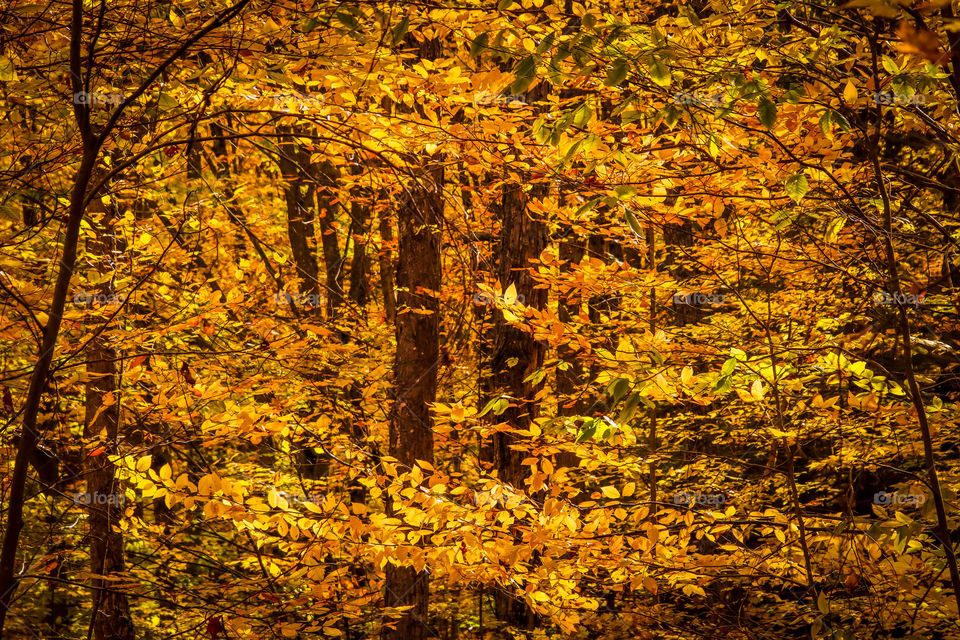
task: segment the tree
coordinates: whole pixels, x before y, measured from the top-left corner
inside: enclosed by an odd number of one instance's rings
[[[957,67],[953,3],[910,6],[867,1],[841,7],[814,4],[501,2],[484,4],[208,3],[15,4],[0,19],[0,89],[8,106],[0,130],[0,393],[4,545],[0,557],[3,632],[12,637],[274,638],[364,637],[764,638],[953,637],[958,616],[956,493],[960,490],[958,272]]]

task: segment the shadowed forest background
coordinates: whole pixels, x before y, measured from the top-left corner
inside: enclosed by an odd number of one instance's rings
[[[248,640],[767,639],[960,639],[960,511],[960,17],[952,0],[574,2],[569,0],[287,1],[17,0],[0,5],[0,522],[0,637],[21,640]]]

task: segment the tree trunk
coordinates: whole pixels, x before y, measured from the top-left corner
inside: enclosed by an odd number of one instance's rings
[[[547,293],[545,288],[533,288],[536,283],[530,271],[530,261],[538,258],[548,243],[544,223],[529,216],[526,205],[527,199],[519,182],[511,181],[503,186],[501,244],[499,255],[499,279],[505,291],[513,283],[518,296],[522,295],[526,306],[542,310],[546,307]],[[509,407],[499,418],[514,430],[527,430],[537,416],[539,407],[534,397],[540,385],[524,381],[544,365],[545,346],[529,333],[508,325],[501,316],[496,327],[491,373],[501,391],[513,397]],[[491,446],[494,465],[502,481],[522,490],[530,469],[520,464],[525,454],[512,448],[521,441],[513,432],[498,432],[493,435]],[[496,592],[495,601],[498,617],[514,627],[529,628],[536,623],[532,612],[525,603],[504,592]],[[530,196],[536,198],[545,197],[546,183],[533,185]]]
[[[87,381],[85,387],[84,441],[90,450],[85,457],[85,476],[87,487],[84,502],[90,510],[88,517],[91,572],[98,576],[113,576],[124,573],[124,547],[118,523],[123,514],[124,488],[115,476],[115,467],[109,457],[116,454],[120,429],[117,353],[110,343],[107,332],[103,331],[88,344],[86,355]],[[96,640],[125,640],[135,638],[126,593],[117,587],[117,582],[106,578],[94,577],[91,581],[93,589],[93,605],[90,622]],[[91,222],[96,230],[96,238],[89,243],[88,252],[101,274],[110,273],[116,254],[116,243],[113,227],[115,217],[96,196],[90,201]],[[100,285],[98,293],[111,297],[116,293],[111,279]]]
[[[331,161],[326,160],[319,164],[310,166],[313,190],[316,194],[317,218],[319,223],[324,260],[326,284],[326,309],[328,319],[332,319],[336,309],[344,304],[343,277],[343,259],[338,242],[336,229],[334,225],[335,213],[338,207],[338,189],[339,171]]]
[[[366,187],[355,185],[351,188],[351,230],[354,242],[354,251],[350,269],[349,299],[361,307],[365,306],[369,298],[369,261],[367,253],[367,246],[370,223],[371,205],[371,190]],[[355,176],[363,171],[358,164],[359,171],[355,171]]]
[[[299,293],[309,296],[315,301],[319,295],[318,273],[319,269],[316,257],[313,221],[313,201],[314,187],[312,181],[306,180],[306,166],[302,164],[303,158],[292,134],[288,127],[280,147],[278,162],[285,185],[284,190],[287,213],[287,227],[290,244],[300,283]]]
[[[85,211],[85,197],[96,160],[96,152],[85,147],[83,159],[75,177],[71,195],[70,208],[54,294],[36,365],[31,375],[27,398],[23,408],[22,430],[8,492],[8,503],[2,550],[0,554],[0,638],[3,631],[7,612],[19,582],[19,577],[14,576],[19,538],[23,525],[23,509],[26,499],[26,484],[28,467],[37,453],[40,436],[37,430],[37,420],[42,397],[47,385],[53,356],[60,331],[70,281],[75,264],[80,230]]]
[[[557,370],[556,390],[559,403],[557,415],[581,415],[586,408],[583,401],[574,397],[578,390],[583,389],[584,383],[581,364],[576,360],[576,350],[565,343],[558,346],[556,355],[568,368]],[[560,268],[562,273],[569,271],[574,264],[579,264],[584,256],[585,250],[584,243],[572,227],[567,227],[558,242],[558,256],[562,263]],[[562,294],[558,307],[558,319],[565,324],[579,321],[581,302],[579,292]],[[556,468],[574,468],[579,466],[580,459],[573,451],[565,451],[556,456]]]
[[[399,216],[399,255],[397,271],[398,299],[396,326],[397,349],[394,370],[395,396],[390,423],[389,454],[397,460],[401,470],[410,469],[418,459],[433,463],[433,441],[429,405],[436,400],[440,321],[438,296],[441,283],[441,237],[443,172],[441,166],[432,164],[407,188]],[[417,572],[413,568],[389,565],[386,570],[386,606],[413,606],[392,630],[383,630],[383,640],[420,640],[433,635],[427,621],[429,592],[427,571]],[[393,515],[395,505],[388,500],[387,511]]]

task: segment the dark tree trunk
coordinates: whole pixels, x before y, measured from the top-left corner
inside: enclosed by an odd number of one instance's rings
[[[536,284],[531,272],[531,260],[539,258],[547,243],[547,232],[544,224],[527,213],[527,197],[520,182],[508,182],[503,186],[501,244],[499,254],[499,279],[505,290],[513,283],[518,296],[522,295],[526,306],[543,310],[546,306],[548,291],[544,288],[534,288]],[[533,398],[541,385],[524,381],[544,365],[545,346],[530,334],[506,323],[501,316],[496,327],[491,373],[501,391],[515,398],[499,419],[517,430],[527,430],[538,414],[539,405]],[[494,465],[502,481],[522,490],[530,469],[520,464],[525,454],[512,448],[521,438],[510,432],[498,432],[493,435],[491,446]],[[534,615],[527,605],[506,593],[499,592],[494,596],[498,617],[512,626],[528,628],[535,624]],[[541,198],[546,195],[546,183],[536,183],[529,197]]]
[[[429,405],[436,400],[440,321],[438,296],[441,283],[441,272],[442,168],[436,164],[417,177],[405,193],[399,214],[399,256],[397,269],[398,305],[396,320],[397,351],[394,369],[395,395],[390,424],[389,455],[397,459],[401,469],[408,469],[421,459],[433,463],[433,441]],[[429,589],[427,572],[417,572],[412,567],[387,566],[385,603],[389,606],[413,606],[411,610],[398,622],[395,630],[384,630],[383,640],[419,640],[433,635],[427,622]],[[392,513],[395,506],[390,501],[387,512]]]
[[[583,413],[586,404],[579,398],[575,399],[577,392],[585,387],[581,367],[575,356],[576,351],[565,343],[557,347],[557,356],[568,368],[562,369],[558,368],[556,384],[559,403],[557,411],[558,415],[578,415]],[[573,265],[580,263],[585,253],[584,241],[569,226],[559,240],[558,255],[562,263],[561,268],[562,273],[571,271]],[[579,292],[561,294],[558,306],[558,318],[563,323],[579,322],[581,303]],[[579,457],[569,450],[557,455],[557,467],[573,468],[579,466]]]
[[[115,576],[124,572],[124,557],[123,538],[118,526],[123,512],[124,491],[122,482],[118,481],[110,457],[116,454],[120,430],[117,353],[103,332],[93,339],[87,347],[86,360],[87,380],[85,394],[84,440],[90,448],[102,450],[96,455],[91,451],[85,458],[85,476],[87,488],[84,501],[90,510],[88,517],[91,572],[99,576]],[[125,592],[117,587],[117,581],[101,578],[92,578],[93,600],[91,625],[96,640],[127,640],[135,637]],[[97,262],[98,272],[107,274],[116,256],[116,243],[112,226],[114,218],[98,198],[93,198],[88,209],[95,215],[91,222],[96,229],[96,239],[89,243],[88,251]],[[111,279],[99,288],[99,293],[109,296],[115,293]]]
[[[305,160],[288,128],[282,140],[278,162],[285,185],[284,190],[287,213],[287,227],[290,244],[300,283],[299,293],[316,298],[319,294],[318,274],[319,269],[316,257],[313,219],[314,183],[307,179]]]
[[[350,270],[349,299],[362,308],[366,305],[370,297],[369,278],[369,258],[367,252],[368,235],[370,231],[371,201],[372,191],[367,187],[355,185],[351,189],[351,231],[353,239],[354,247]],[[362,173],[362,167],[358,164],[354,172],[355,177]]]
[[[327,298],[326,310],[328,319],[332,319],[335,310],[344,304],[343,277],[343,260],[334,223],[337,208],[339,171],[331,161],[326,160],[319,164],[311,166],[311,172],[316,194],[317,216],[320,228],[322,249],[324,258]]]
[[[394,237],[393,226],[388,214],[383,211],[379,221],[379,228],[382,246],[379,252],[379,259],[380,281],[385,313],[387,321],[393,321],[396,316],[396,305],[392,248]]]

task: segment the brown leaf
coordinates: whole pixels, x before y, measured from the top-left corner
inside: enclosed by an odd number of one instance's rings
[[[924,27],[918,28],[907,21],[901,21],[897,29],[897,36],[903,41],[895,46],[902,52],[913,55],[917,55],[937,64],[944,65],[949,61],[950,56],[949,52],[941,52],[939,40],[935,33]]]

